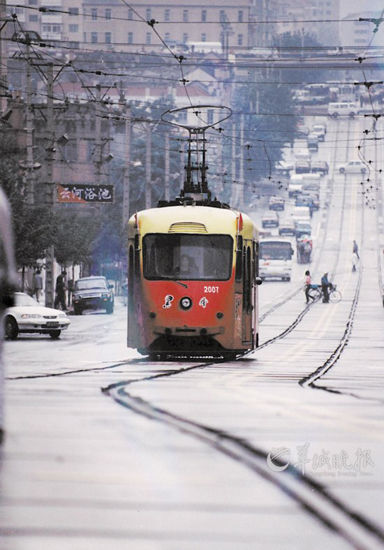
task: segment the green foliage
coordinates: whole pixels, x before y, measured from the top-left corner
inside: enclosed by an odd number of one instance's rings
[[[19,167],[18,161],[20,157],[20,151],[12,137],[7,133],[2,133],[0,137],[0,183],[8,197],[11,205],[13,225],[15,240],[15,251],[17,266],[33,266],[38,258],[44,257],[46,249],[51,243],[54,226],[54,217],[51,209],[45,206],[28,204],[25,177]]]

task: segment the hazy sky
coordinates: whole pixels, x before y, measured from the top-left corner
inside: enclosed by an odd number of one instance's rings
[[[366,11],[379,11],[384,9],[384,4],[383,0],[340,0],[340,14],[341,18],[342,18],[351,13],[356,13]]]

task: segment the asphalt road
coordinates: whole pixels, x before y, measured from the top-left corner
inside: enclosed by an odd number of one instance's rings
[[[291,282],[266,282],[260,287],[261,347],[255,352],[234,362],[150,362],[125,346],[126,316],[124,306],[119,302],[113,315],[94,313],[72,318],[70,328],[57,342],[43,336],[25,336],[6,344],[6,441],[1,454],[0,491],[0,547],[5,550],[76,549],[192,550],[384,548],[383,515],[384,473],[383,416],[384,394],[383,349],[384,315],[378,283],[378,211],[365,203],[360,175],[339,175],[337,165],[353,155],[367,121],[329,121],[327,139],[316,156],[329,162],[334,170],[322,185],[322,208],[314,218],[315,250],[310,268],[316,280],[327,270],[343,296],[338,304],[315,303],[307,309],[302,288],[305,265],[295,265]],[[357,272],[351,272],[352,239],[359,241],[361,261]],[[374,166],[381,166],[381,152],[367,149],[365,155],[374,155]]]

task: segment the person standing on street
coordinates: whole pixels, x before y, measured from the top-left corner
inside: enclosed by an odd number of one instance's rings
[[[359,251],[358,246],[355,239],[354,241],[353,239],[353,254],[356,254],[358,260],[360,259],[359,255]]]
[[[305,291],[306,301],[307,305],[309,302],[309,298],[314,299],[313,296],[310,295],[309,292],[311,288],[311,284],[312,284],[310,272],[308,269],[305,273]]]
[[[352,271],[355,272],[356,272],[359,259],[358,260],[358,256],[356,252],[353,252],[352,257]]]
[[[60,305],[62,310],[65,311],[67,310],[66,299],[66,295],[65,293],[66,289],[65,278],[67,274],[65,270],[63,270],[61,274],[57,277],[56,281],[56,285],[55,289],[56,295],[54,304],[54,308],[58,309],[59,305]]]
[[[40,268],[38,268],[35,272],[33,276],[33,297],[34,295],[39,303],[43,288],[43,279],[42,277]]]
[[[4,327],[3,319],[6,308],[12,306],[14,302],[13,295],[14,291],[17,287],[17,275],[14,254],[13,239],[10,210],[8,200],[0,187],[0,445],[4,437],[4,417],[3,413],[4,407],[4,368],[2,358],[2,352],[4,333],[3,335]]]

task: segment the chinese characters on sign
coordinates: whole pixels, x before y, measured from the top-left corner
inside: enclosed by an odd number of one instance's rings
[[[63,185],[57,184],[57,194],[58,202],[63,203],[113,203],[113,185],[101,185],[71,184]]]

